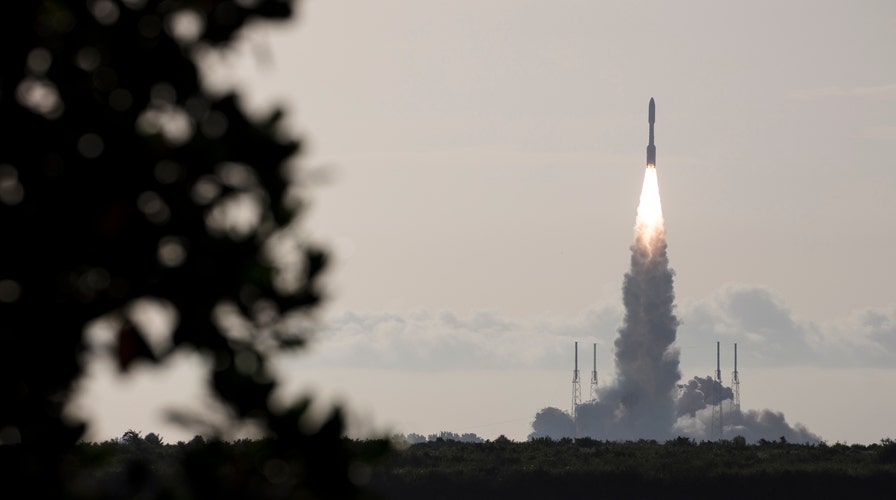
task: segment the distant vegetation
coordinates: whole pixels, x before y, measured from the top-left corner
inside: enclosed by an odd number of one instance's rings
[[[723,441],[699,442],[682,437],[662,443],[650,440],[619,442],[586,438],[553,440],[545,438],[516,443],[503,437],[483,442],[465,442],[431,435],[436,439],[413,444],[403,441],[342,439],[339,448],[347,450],[358,460],[348,465],[349,478],[360,490],[359,498],[407,499],[586,498],[891,498],[896,480],[896,442],[886,439],[871,445],[789,443],[782,439],[748,444],[741,438]],[[189,442],[167,444],[158,434],[128,431],[120,438],[102,443],[80,443],[63,462],[75,480],[67,489],[71,498],[192,498],[201,493],[206,498],[252,498],[256,493],[272,498],[341,498],[338,488],[316,496],[295,487],[304,482],[319,492],[326,492],[333,471],[313,465],[315,461],[274,440],[207,441],[198,436]],[[0,446],[0,465],[12,471],[28,466],[7,460],[14,455],[14,446]],[[440,433],[444,436],[462,437],[453,433]]]
[[[392,436],[392,441],[400,445],[407,444],[415,444],[428,442],[445,441],[452,441],[474,443],[480,443],[487,440],[473,433],[465,433],[461,434],[443,431],[437,434],[429,434],[425,436],[417,433],[411,433],[406,435],[402,434],[397,434]]]
[[[410,445],[373,469],[369,488],[393,499],[598,498],[892,498],[896,481],[896,442],[886,440],[874,445],[802,444],[763,440],[748,445],[742,437],[728,441],[696,442],[685,437],[661,443],[644,440],[632,442],[597,441],[589,438],[552,440],[545,438],[524,442],[513,442],[501,437],[495,440],[477,444],[443,440]]]

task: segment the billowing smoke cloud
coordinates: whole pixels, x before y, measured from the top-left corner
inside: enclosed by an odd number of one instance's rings
[[[789,425],[783,413],[766,409],[745,411],[723,404],[724,433],[722,437],[728,439],[738,436],[744,437],[748,442],[755,442],[762,439],[769,440],[778,440],[782,438],[788,442],[799,443],[820,442],[820,437],[810,431],[802,424]],[[718,434],[711,433],[712,414],[713,408],[709,406],[696,412],[694,416],[684,415],[677,422],[673,429],[674,433],[700,440],[718,439]]]
[[[725,417],[729,420],[725,423],[725,437],[742,436],[751,442],[761,439],[773,439],[777,437],[782,437],[789,442],[799,443],[816,442],[820,441],[820,437],[811,432],[801,424],[791,426],[787,423],[783,413],[766,409],[762,410],[750,410],[746,412],[736,411],[730,413]]]
[[[680,386],[679,352],[674,343],[679,322],[674,312],[673,272],[669,265],[663,220],[655,168],[647,168],[636,219],[634,243],[631,248],[630,271],[625,274],[622,291],[625,315],[614,344],[615,350],[616,379],[614,384],[599,391],[598,400],[579,405],[575,411],[573,435],[613,440],[652,439],[664,440],[680,435],[710,439],[711,406],[732,398],[732,391],[710,378],[697,377]],[[741,435],[750,440],[779,435],[798,441],[817,440],[815,436],[803,428],[792,429],[781,414],[768,411],[742,413],[736,408],[725,425],[728,436]],[[536,414],[531,437],[561,434],[565,423],[557,414],[562,410],[547,408]]]
[[[679,385],[679,393],[677,401],[677,417],[688,415],[695,418],[697,412],[709,406],[715,405],[726,400],[733,399],[733,393],[732,389],[723,385],[709,376],[704,377],[695,377],[686,384]]]
[[[549,407],[541,410],[536,416],[533,426],[533,431],[529,437],[531,439],[549,437],[547,438],[558,439],[575,435],[575,424],[572,418],[568,413],[556,408]]]

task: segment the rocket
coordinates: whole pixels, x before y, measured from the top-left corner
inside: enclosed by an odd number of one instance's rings
[[[649,142],[647,148],[647,166],[655,168],[656,164],[656,148],[654,144],[654,134],[655,112],[655,103],[652,97],[649,102],[648,120],[649,124]]]

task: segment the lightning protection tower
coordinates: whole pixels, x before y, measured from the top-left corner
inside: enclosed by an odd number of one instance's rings
[[[575,342],[575,361],[572,384],[572,404],[571,415],[575,421],[577,407],[581,402],[581,388],[578,365],[578,350],[577,348],[578,342]]]
[[[737,345],[735,342],[734,347],[734,370],[732,374],[732,379],[733,399],[731,403],[731,408],[735,411],[739,411],[740,409],[739,375],[737,365]]]
[[[591,400],[596,402],[598,399],[598,377],[596,367],[596,343],[593,343],[593,368],[591,378]]]
[[[710,439],[716,438],[723,439],[724,429],[723,425],[722,404],[722,392],[723,388],[722,383],[720,365],[720,342],[717,342],[717,358],[716,381],[716,400],[713,409],[710,433]]]

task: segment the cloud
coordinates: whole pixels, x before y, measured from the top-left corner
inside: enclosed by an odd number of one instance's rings
[[[848,316],[825,325],[817,330],[817,351],[819,358],[827,366],[872,367],[891,368],[893,356],[896,355],[896,306],[877,308],[866,308],[855,311]]]
[[[769,289],[748,284],[728,284],[707,298],[682,307],[682,325],[679,329],[679,338],[683,344],[690,345],[697,344],[711,346],[717,341],[727,345],[738,343],[741,353],[749,359],[762,365],[776,365],[808,362],[811,358],[808,338],[813,329],[812,325],[802,323],[795,319],[781,297]]]
[[[621,318],[621,312],[610,307],[586,311],[574,318],[562,319],[543,317],[527,320],[508,319],[494,313],[484,312],[463,316],[450,312],[419,311],[405,314],[346,312],[331,319],[314,338],[307,354],[308,361],[328,366],[348,366],[359,368],[432,371],[457,369],[554,368],[572,364],[572,342],[609,344]]]
[[[814,365],[832,368],[863,367],[890,367],[892,358],[896,353],[896,307],[859,309],[845,317],[821,323],[796,317],[777,293],[761,286],[744,284],[729,284],[705,299],[682,306],[683,323],[679,330],[679,337],[688,346],[719,341],[725,344],[738,343],[739,360],[750,366],[777,367],[800,365]]]
[[[598,368],[603,381],[613,366],[613,346],[623,315],[621,304],[590,308],[572,317],[545,316],[530,318],[511,318],[492,312],[461,315],[450,312],[419,311],[401,314],[376,312],[345,312],[332,317],[312,339],[310,349],[298,352],[303,362],[325,366],[420,371],[436,371],[474,369],[572,369],[572,342],[580,342],[580,369],[587,373],[591,366],[590,343],[598,343]],[[778,293],[765,287],[747,284],[728,284],[703,299],[678,305],[675,312],[681,320],[676,343],[684,357],[683,370],[692,372],[695,352],[707,358],[699,369],[713,364],[715,341],[727,346],[737,342],[740,369],[812,365],[832,368],[867,367],[889,368],[896,353],[896,307],[861,309],[836,320],[820,323],[797,317]]]

